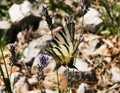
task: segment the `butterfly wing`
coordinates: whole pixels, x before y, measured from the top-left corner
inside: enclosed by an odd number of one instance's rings
[[[48,48],[46,50],[47,53],[53,57],[56,61],[60,62],[60,64],[66,66],[70,67],[74,67],[73,65],[73,61],[76,48],[77,42],[74,40],[75,26],[74,22],[69,22],[71,21],[67,22],[66,21],[66,26],[61,29],[57,34],[57,35],[53,37],[53,39],[50,44]]]

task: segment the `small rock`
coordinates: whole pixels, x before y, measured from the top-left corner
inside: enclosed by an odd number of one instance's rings
[[[84,83],[81,83],[79,86],[79,87],[77,91],[77,93],[87,93],[85,92],[87,87],[88,87],[88,84]]]
[[[97,46],[98,43],[100,43],[100,40],[96,39],[88,43],[89,49],[89,50],[91,53],[92,54],[95,50]]]
[[[37,45],[38,43],[39,45],[39,41],[38,40],[34,40],[31,42],[30,43],[27,48],[26,47],[23,54],[25,58],[24,61],[26,63],[29,65],[31,65],[33,63],[33,59],[39,54],[40,50],[40,49],[36,47]],[[31,62],[32,62],[32,63],[31,64]]]
[[[79,86],[78,91],[77,89],[77,93],[95,93],[93,89],[91,89],[89,85],[85,83],[81,83]]]
[[[4,21],[0,21],[0,29],[6,29],[10,28],[10,23],[8,21],[2,20]]]
[[[10,7],[9,12],[10,17],[12,22],[17,22],[24,18],[26,16],[30,15],[31,13],[30,12],[32,8],[32,4],[28,1],[26,0],[21,4],[14,4]]]
[[[119,68],[114,64],[112,64],[111,70],[110,70],[112,74],[112,81],[115,83],[120,82],[120,68]]]
[[[76,59],[75,66],[78,70],[83,72],[85,71],[89,71],[93,68],[89,67],[88,63],[80,59]]]
[[[21,73],[19,72],[14,72],[16,73],[12,73],[11,78],[10,77],[11,86],[13,93],[26,93],[28,91],[29,87],[29,85],[27,81],[25,76]]]
[[[46,21],[44,20],[42,20],[39,25],[39,29],[43,30],[47,32],[50,31],[50,30]]]
[[[32,4],[27,0],[25,0],[21,5],[21,11],[23,15],[27,15],[26,14],[31,12],[32,8]]]
[[[97,25],[103,22],[103,20],[98,17],[100,17],[100,13],[96,10],[93,8],[89,8],[89,10],[84,16],[84,23],[83,21],[84,28],[94,33],[95,33],[97,29],[96,30]]]

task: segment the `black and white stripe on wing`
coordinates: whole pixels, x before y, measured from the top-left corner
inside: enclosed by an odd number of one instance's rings
[[[67,40],[68,38],[67,34],[66,34],[64,29],[61,29],[53,39],[50,46],[56,47],[57,46],[61,44],[65,44],[70,45],[67,43],[71,40]]]
[[[74,43],[74,37],[75,31],[74,33],[75,29],[75,23],[71,22],[73,23],[68,23],[67,26],[68,30],[70,34],[70,37],[72,38],[70,38],[72,43],[73,41]]]
[[[62,61],[61,57],[58,55],[56,55],[56,52],[52,49],[46,49],[46,52],[50,55],[56,59],[60,61]]]
[[[74,22],[69,20],[70,19],[67,20],[66,18],[66,26],[64,28],[70,38],[69,38],[71,42],[74,42],[74,37],[75,31],[74,33],[75,29],[75,23]],[[68,21],[69,21],[69,22],[68,23]]]

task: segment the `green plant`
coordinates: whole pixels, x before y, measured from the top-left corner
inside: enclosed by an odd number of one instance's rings
[[[7,19],[9,18],[8,11],[8,10],[10,7],[11,3],[9,1],[5,0],[1,0],[0,5],[0,20]]]
[[[112,2],[109,1],[109,2],[106,0],[100,0],[100,3],[102,7],[101,6],[102,12],[102,16],[103,22],[100,26],[100,30],[103,31],[100,33],[107,33],[109,35],[117,35],[115,34],[120,35],[120,3],[117,3],[119,2],[115,0]]]
[[[3,64],[4,64],[7,76],[5,76],[5,72],[4,74],[1,64],[0,67],[0,73],[2,77],[2,79],[6,88],[6,93],[12,93],[12,92],[10,84],[10,80],[8,72],[7,65],[5,60],[4,53],[3,52],[6,44],[6,40],[5,35],[6,31],[5,30],[1,30],[0,37],[0,51],[2,55],[3,60]]]
[[[3,52],[3,44],[2,46],[3,43],[0,39],[0,48],[3,60],[6,72],[7,76],[6,78],[5,76],[5,72],[4,74],[1,64],[0,67],[0,73],[1,75],[6,88],[6,92],[8,93],[12,93],[12,90],[11,89],[9,76],[7,66],[5,60],[5,58]]]
[[[6,30],[1,29],[0,32],[0,43],[2,48],[4,49],[6,42],[6,37],[5,36]]]

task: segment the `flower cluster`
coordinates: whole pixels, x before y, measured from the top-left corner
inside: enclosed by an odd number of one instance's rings
[[[18,63],[18,58],[19,60],[20,54],[18,53],[16,53],[15,49],[15,45],[11,44],[10,47],[9,52],[10,50],[11,55],[9,59],[10,59],[10,61],[9,65],[11,66],[15,66],[22,67],[22,63]]]
[[[49,59],[47,55],[41,54],[39,56],[40,64],[37,65],[38,73],[37,72],[38,76],[39,83],[43,81],[41,80],[44,80],[44,75],[43,71],[44,67],[46,67],[48,65],[48,61]]]
[[[40,63],[42,67],[46,67],[47,66],[47,62],[49,58],[48,57],[47,55],[41,54],[39,56]]]

